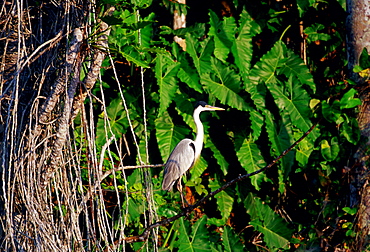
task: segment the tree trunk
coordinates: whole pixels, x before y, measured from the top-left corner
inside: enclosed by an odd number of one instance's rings
[[[360,77],[358,74],[353,72],[354,66],[358,65],[360,56],[364,48],[370,51],[370,2],[361,0],[347,0],[347,7],[349,15],[347,19],[347,48],[349,77],[353,80],[361,87],[360,96],[362,103],[359,109],[360,112],[358,118],[359,127],[361,131],[361,135],[367,139],[366,144],[359,147],[355,157],[359,164],[355,172],[355,176],[352,185],[351,206],[358,205],[357,231],[358,235],[355,243],[356,251],[362,251],[368,245],[368,237],[370,229],[370,186],[368,182],[370,174],[368,168],[368,150],[370,143],[370,117],[368,116],[370,112],[369,87],[368,82]]]
[[[102,22],[96,31],[95,46],[87,50],[86,40],[95,24],[89,22],[85,17],[94,15],[95,11],[89,1],[67,1],[37,2],[20,0],[4,1],[0,15],[0,59],[2,63],[0,71],[0,193],[0,251],[81,251],[97,249],[95,232],[98,228],[88,219],[95,206],[91,201],[92,194],[78,190],[82,185],[78,180],[78,161],[72,159],[76,154],[68,141],[73,137],[69,134],[72,121],[97,79],[107,46],[108,26]],[[85,65],[87,69],[84,80],[80,81],[81,64],[88,55],[90,60]]]

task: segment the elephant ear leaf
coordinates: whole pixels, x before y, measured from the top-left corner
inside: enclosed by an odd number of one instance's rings
[[[182,218],[180,219],[179,238],[178,242],[179,251],[191,252],[196,251],[211,251],[211,247],[210,244],[208,231],[206,225],[206,217],[205,215],[197,221],[192,225],[191,230],[189,227],[189,223]]]
[[[258,148],[257,144],[255,144],[252,140],[246,139],[245,139],[241,147],[237,152],[237,156],[239,161],[244,169],[249,173],[251,173],[265,167],[266,164],[260,151]],[[260,173],[250,177],[252,185],[258,190],[260,189],[260,185],[265,178],[266,180],[266,175],[262,173]]]
[[[247,211],[251,218],[249,224],[253,226],[257,231],[261,232],[264,236],[264,241],[270,250],[274,251],[278,249],[288,249],[292,235],[293,231],[289,228],[287,222],[279,215],[274,212],[268,205],[263,203],[260,199],[255,197],[250,193],[245,200],[244,204],[247,209]]]
[[[234,233],[233,229],[230,228],[230,226],[225,226],[224,231],[222,235],[222,242],[224,247],[224,251],[229,252],[240,252],[245,251],[245,247],[243,243],[241,243],[240,238]]]
[[[168,107],[173,100],[175,93],[178,88],[176,78],[177,73],[181,63],[176,62],[168,56],[164,54],[158,54],[156,61],[155,71],[155,75],[159,87],[160,101],[160,105],[159,114],[162,114]]]

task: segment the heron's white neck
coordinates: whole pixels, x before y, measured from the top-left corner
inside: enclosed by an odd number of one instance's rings
[[[201,121],[199,116],[202,111],[203,110],[197,109],[195,109],[193,115],[194,121],[196,125],[196,130],[195,147],[195,159],[198,159],[200,155],[203,146],[204,136],[204,129]]]

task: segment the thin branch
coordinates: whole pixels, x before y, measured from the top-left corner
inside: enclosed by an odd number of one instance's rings
[[[161,221],[154,223],[147,227],[141,235],[126,237],[125,240],[128,243],[139,242],[143,242],[148,238],[149,234],[152,229],[157,227],[166,225],[182,217],[187,215],[206,201],[211,197],[215,195],[236,183],[254,175],[261,173],[273,166],[279,160],[283,157],[295,147],[306,137],[311,133],[318,123],[316,123],[306,132],[294,143],[290,147],[284,151],[268,165],[254,172],[247,174],[238,176],[238,177],[228,182],[221,187],[216,190],[211,192],[207,195],[194,204],[184,208],[182,212],[170,218],[165,219]]]

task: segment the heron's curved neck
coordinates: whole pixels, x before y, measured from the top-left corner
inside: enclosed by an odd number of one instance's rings
[[[196,129],[195,148],[195,158],[197,159],[200,155],[203,146],[204,136],[204,129],[201,121],[200,120],[200,115],[201,111],[197,109],[195,109],[193,115],[194,121],[196,125]]]

